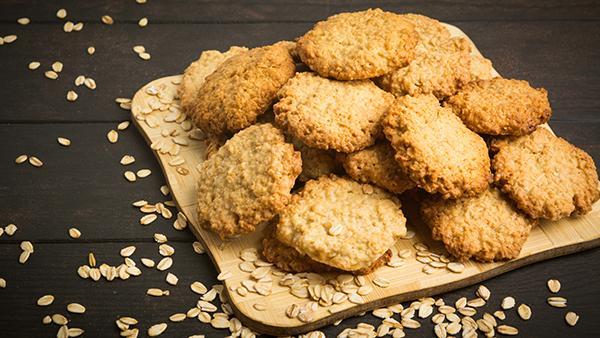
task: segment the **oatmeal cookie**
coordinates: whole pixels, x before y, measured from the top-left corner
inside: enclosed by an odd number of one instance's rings
[[[341,152],[353,152],[374,144],[375,140],[381,133],[381,120],[393,100],[394,96],[378,88],[371,80],[339,81],[321,77],[314,73],[297,73],[278,93],[279,101],[274,106],[276,123],[289,134],[310,147],[326,150],[335,150]]]
[[[511,202],[496,189],[491,187],[478,196],[451,200],[445,200],[431,196],[421,204],[421,211],[424,220],[432,230],[432,237],[436,240],[441,240],[449,252],[458,259],[465,260],[472,258],[484,262],[512,259],[517,257],[532,228],[536,222],[523,214],[513,206]]]
[[[547,122],[551,115],[551,110],[546,90],[542,88],[532,88],[527,81],[498,78],[469,83],[455,95],[449,98],[447,103],[469,128],[477,133],[493,135],[522,135],[530,133],[539,125]]]
[[[190,111],[195,104],[197,95],[200,88],[204,82],[206,77],[214,72],[221,63],[233,56],[247,51],[248,49],[244,47],[233,46],[227,51],[222,53],[216,50],[209,50],[202,52],[198,60],[193,62],[185,69],[180,86],[178,90],[181,106],[184,112]]]
[[[423,15],[410,13],[401,15],[404,18],[413,24],[417,35],[417,43],[415,49],[415,54],[426,54],[438,50],[443,43],[451,38],[451,34],[443,24],[437,20]]]
[[[350,272],[359,275],[368,274],[388,262],[391,258],[392,254],[391,250],[388,250],[370,266],[365,269],[354,271],[344,271],[313,260],[306,255],[299,252],[294,248],[284,244],[275,237],[274,231],[271,231],[262,241],[263,246],[262,253],[266,260],[285,272],[297,273],[306,272],[314,272],[318,273],[329,272]]]
[[[528,135],[498,141],[493,143],[493,148],[498,151],[492,161],[495,183],[516,202],[517,206],[531,217],[556,220],[573,215],[585,214],[591,211],[593,203],[600,198],[598,176],[593,159],[585,152],[561,138],[555,136],[549,131],[541,127]]]
[[[291,197],[290,193],[296,178],[301,173],[301,162],[300,153],[294,150],[293,145],[286,143],[282,132],[270,124],[262,124],[249,127],[237,133],[198,167],[199,177],[197,188],[199,220],[205,223],[222,238],[231,237],[241,234],[252,232],[259,223],[269,220],[288,204]]]
[[[365,11],[338,14],[330,17],[325,21],[318,22],[314,27],[297,41],[297,49],[302,61],[314,71],[325,77],[330,77],[342,80],[353,80],[373,78],[387,73],[393,69],[407,64],[414,56],[414,51],[417,41],[414,25],[400,15],[376,9],[370,9]]]
[[[234,133],[255,123],[258,116],[264,113],[270,106],[281,86],[295,74],[295,65],[287,47],[283,43],[269,46],[255,48],[231,57],[220,64],[212,74],[208,75],[199,90],[194,107],[189,113],[194,123],[205,132],[212,134]]]
[[[368,268],[378,259],[401,237],[406,233],[406,221],[400,208],[400,203],[397,198],[381,189],[367,184],[361,184],[351,180],[331,175],[307,182],[303,190],[292,197],[292,201],[280,214],[277,226],[276,235],[279,240],[316,261],[346,271],[355,271]]]
[[[291,140],[297,150],[300,151],[302,159],[302,172],[298,178],[302,183],[322,176],[337,173],[341,171],[341,167],[335,158],[335,152],[318,149],[309,147],[297,140],[293,139]]]
[[[354,153],[338,156],[347,174],[354,179],[363,183],[370,183],[378,186],[396,194],[399,194],[416,186],[402,171],[394,158],[394,150],[388,142],[381,142],[373,146]]]
[[[470,50],[465,39],[460,38],[453,38],[441,43],[439,48],[426,53],[418,53],[414,60],[407,66],[393,71],[377,79],[378,84],[384,89],[392,93],[397,96],[410,95],[414,96],[420,94],[432,94],[441,99],[454,94],[463,86],[471,81],[471,71],[470,67],[471,59]]]
[[[420,187],[431,193],[438,193],[445,198],[456,198],[476,195],[484,191],[491,180],[490,163],[487,146],[481,137],[467,128],[461,121],[449,108],[441,107],[436,97],[432,95],[421,95],[416,97],[406,96],[397,99],[391,107],[389,112],[383,122],[384,132],[396,153],[395,157],[405,173]]]

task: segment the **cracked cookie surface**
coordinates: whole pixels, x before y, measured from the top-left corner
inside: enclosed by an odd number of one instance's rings
[[[257,225],[274,217],[289,201],[291,197],[290,192],[301,169],[300,153],[294,150],[293,145],[286,143],[282,132],[270,124],[252,125],[236,134],[198,167],[199,177],[197,188],[199,220],[205,223],[222,238],[232,237],[240,234],[253,232]]]
[[[544,128],[540,127],[531,134],[514,138],[507,138],[493,142],[492,148],[497,151],[492,162],[495,182],[511,199],[515,201],[518,207],[533,218],[542,218],[557,220],[575,214],[584,214],[590,212],[592,208],[592,204],[600,198],[598,176],[593,159],[585,152],[561,138],[555,136]]]
[[[401,15],[383,11],[379,9],[370,9],[364,11],[338,14],[318,23],[308,32],[297,41],[297,50],[302,61],[321,76],[335,78],[341,80],[352,80],[373,78],[385,74],[393,69],[407,64],[414,56],[414,51],[417,41],[414,25]]]
[[[181,106],[184,112],[190,111],[194,107],[199,90],[204,82],[206,77],[214,72],[221,63],[233,56],[247,51],[248,49],[244,47],[232,46],[225,52],[220,52],[216,50],[211,50],[203,51],[200,56],[199,59],[193,62],[185,69],[180,86],[178,90]]]
[[[378,186],[396,194],[400,194],[405,191],[416,187],[416,184],[403,173],[398,164],[394,158],[394,150],[389,143],[383,141],[373,146],[357,152],[339,156],[340,159],[347,174],[354,179],[363,183],[370,183]]]
[[[547,122],[552,114],[546,90],[542,88],[532,88],[527,81],[510,79],[496,78],[490,80],[475,81],[468,84],[455,95],[449,98],[447,103],[469,128],[477,133],[493,135],[522,135],[530,133],[539,125]]]
[[[405,219],[400,207],[399,199],[380,188],[331,175],[307,182],[303,190],[293,196],[291,202],[280,214],[276,232],[277,238],[285,244],[293,247],[298,251],[321,263],[346,271],[355,271],[368,268],[388,250],[400,238],[406,234]]]
[[[467,128],[455,114],[448,108],[440,106],[439,100],[432,95],[421,95],[416,97],[406,96],[397,99],[391,107],[383,123],[385,134],[395,151],[395,157],[404,172],[420,187],[431,193],[438,193],[445,198],[454,198],[477,195],[485,190],[491,181],[490,162],[487,146],[481,137]]]
[[[326,150],[335,150],[341,152],[353,152],[374,144],[376,139],[381,133],[381,120],[393,100],[393,96],[379,88],[370,80],[340,81],[324,78],[314,73],[305,72],[296,74],[278,93],[279,101],[274,106],[276,123],[289,134],[310,147]]]
[[[421,211],[424,220],[431,229],[433,239],[442,241],[449,252],[454,256],[462,260],[466,260],[471,258],[485,262],[512,259],[517,257],[532,228],[537,223],[528,217],[513,206],[511,202],[497,189],[491,187],[478,196],[453,200],[445,200],[438,198],[430,197],[421,204]]]
[[[254,48],[246,52],[233,56],[222,62],[212,74],[208,75],[198,91],[194,107],[189,112],[194,124],[206,132],[217,135],[227,133],[234,133],[255,123],[258,117],[268,109],[275,98],[277,91],[295,74],[295,65],[288,47],[283,42],[268,46]]]

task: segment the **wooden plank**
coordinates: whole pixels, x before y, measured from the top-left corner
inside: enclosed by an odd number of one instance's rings
[[[21,26],[14,24],[0,24],[0,32],[19,34],[19,39],[11,45],[1,46],[0,55],[3,60],[3,70],[0,74],[0,89],[9,95],[4,95],[0,122],[15,121],[49,122],[54,121],[117,121],[126,115],[114,102],[114,98],[131,95],[143,84],[155,78],[180,73],[202,50],[211,49],[223,50],[232,45],[256,46],[284,39],[292,39],[302,34],[311,27],[310,23],[275,23],[271,24],[193,24],[179,25],[173,24],[151,25],[143,30],[134,25],[87,25],[82,32],[66,34],[56,24]],[[554,111],[553,120],[600,120],[600,102],[594,98],[600,90],[600,49],[591,47],[600,45],[600,25],[593,22],[463,22],[458,25],[472,37],[486,56],[494,61],[495,66],[504,76],[528,79],[533,85],[547,87]],[[66,92],[74,88],[73,81],[79,73],[95,78],[98,88],[94,91],[78,86],[79,99],[73,103],[66,101]],[[44,78],[43,73],[57,59],[66,65],[58,80],[52,81]],[[140,60],[131,49],[136,44],[144,44],[153,57],[150,61]],[[44,64],[36,71],[27,70],[27,64],[34,59]],[[84,51],[90,44],[96,47],[96,54],[91,57]],[[188,42],[177,44],[176,53],[169,47],[175,40]]]
[[[87,1],[83,3],[74,0],[64,1],[59,5],[48,1],[3,1],[3,10],[0,14],[0,20],[12,21],[19,17],[26,15],[37,21],[56,21],[55,12],[60,7],[68,9],[70,18],[74,20],[98,22],[101,15],[107,14],[112,15],[117,22],[134,22],[143,16],[149,17],[152,22],[241,22],[290,21],[316,21],[338,12],[360,10],[373,7],[380,7],[387,10],[410,12],[417,12],[439,17],[445,21],[468,20],[520,20],[600,19],[600,8],[597,3],[583,0],[565,2],[557,0],[546,1],[538,0],[525,2],[516,0],[498,2],[490,0],[480,1],[473,0],[461,1],[460,5],[449,2],[431,0],[405,2],[360,0],[356,1],[326,0],[297,1],[287,0],[245,1],[234,0],[216,1],[207,0],[195,1],[183,0],[155,1],[149,0],[145,5],[137,5],[133,0],[108,2],[99,0]]]
[[[77,266],[85,263],[88,252],[94,252],[99,262],[120,264],[119,250],[126,245],[134,245],[138,248],[132,258],[141,266],[139,259],[146,256],[158,261],[157,244],[133,242],[111,243],[34,243],[35,251],[28,262],[22,265],[17,262],[20,251],[17,244],[8,244],[4,236],[0,240],[0,276],[7,280],[7,289],[0,289],[0,324],[4,338],[54,336],[58,327],[54,325],[43,325],[40,320],[47,314],[62,313],[70,319],[69,327],[79,327],[86,330],[85,336],[114,336],[118,334],[114,321],[120,316],[128,315],[136,318],[141,322],[138,326],[143,333],[151,324],[168,321],[169,326],[163,337],[186,337],[192,334],[204,334],[208,337],[224,337],[228,331],[215,329],[194,319],[188,319],[181,323],[169,323],[167,317],[176,312],[184,312],[195,304],[199,297],[188,290],[192,281],[200,281],[209,286],[216,283],[216,273],[207,255],[199,256],[192,252],[189,243],[170,243],[175,248],[174,265],[169,271],[180,277],[178,286],[169,286],[164,280],[166,273],[141,267],[143,274],[125,281],[117,280],[111,282],[83,280],[76,273]],[[502,298],[509,295],[516,298],[517,304],[524,303],[530,305],[533,311],[533,318],[527,322],[520,320],[514,310],[508,311],[505,323],[518,327],[521,335],[525,337],[582,336],[592,337],[597,330],[597,323],[594,319],[600,317],[600,309],[597,305],[597,296],[600,291],[600,281],[596,275],[589,273],[600,269],[600,248],[577,254],[555,259],[510,272],[485,282],[486,286],[493,292],[489,304],[477,311],[481,313],[498,310]],[[558,278],[562,284],[561,295],[569,300],[569,310],[576,312],[582,317],[576,327],[567,327],[563,318],[565,311],[548,306],[544,300],[550,295],[544,283],[550,278]],[[339,326],[328,326],[322,329],[327,337],[335,337],[346,327],[354,327],[362,321],[377,326],[382,321],[369,314],[361,317],[348,318]],[[447,293],[442,296],[447,303],[452,304],[460,297],[475,298],[476,285]],[[406,330],[409,337],[431,337],[433,329],[430,319],[420,319],[422,326],[419,330]],[[78,302],[86,306],[86,313],[82,315],[67,314],[65,307],[69,302]],[[172,293],[169,297],[155,298],[145,295],[145,290],[151,287],[167,289]],[[56,297],[54,304],[46,308],[36,306],[35,302],[42,294],[52,294]]]
[[[284,316],[286,309],[292,303],[305,303],[290,293],[289,289],[274,282],[272,293],[266,297],[253,293],[245,297],[230,291],[229,296],[236,313],[246,325],[261,332],[276,335],[292,335],[312,330],[370,309],[425,296],[444,292],[483,281],[503,273],[532,263],[562,255],[600,246],[600,201],[591,213],[581,217],[565,219],[555,222],[545,221],[533,229],[518,258],[508,262],[486,263],[467,262],[465,272],[454,274],[445,270],[429,275],[422,273],[423,264],[413,259],[407,260],[400,270],[386,266],[365,277],[376,291],[364,297],[364,304],[357,305],[347,302],[335,305],[319,307],[314,313],[314,321],[307,323]],[[260,249],[264,231],[260,230],[223,243],[215,234],[202,228],[197,218],[195,202],[196,196],[194,185],[198,178],[196,167],[205,160],[204,142],[194,141],[187,147],[182,147],[178,156],[186,159],[185,163],[176,168],[168,164],[173,157],[165,152],[172,147],[173,141],[160,135],[163,127],[185,133],[180,123],[163,121],[169,112],[168,104],[162,109],[152,108],[152,102],[158,102],[157,92],[162,100],[173,101],[181,76],[172,76],[155,80],[139,90],[133,100],[132,112],[135,124],[155,151],[177,204],[192,223],[191,230],[205,245],[219,271],[230,271],[233,276],[224,282],[228,289],[236,290],[241,282],[249,278],[250,274],[241,270],[238,266],[242,261],[238,258],[242,249]],[[409,219],[409,228],[418,232],[414,238],[401,240],[393,247],[396,252],[412,248],[417,243],[427,243],[433,252],[445,254],[440,245],[431,241],[427,227],[417,218]],[[387,288],[378,288],[373,281],[379,275],[390,281],[391,285]],[[256,303],[270,304],[266,311],[256,311],[254,307]],[[324,279],[335,278],[335,274],[325,274]],[[272,274],[273,281],[279,280],[278,275]],[[463,34],[454,28],[456,35]],[[185,173],[175,170],[184,168]]]
[[[141,239],[150,241],[155,232],[163,233],[173,240],[191,241],[193,237],[186,231],[176,231],[172,226],[174,219],[166,220],[160,218],[149,226],[139,225],[139,219],[143,214],[131,205],[134,200],[145,199],[152,203],[168,200],[158,189],[166,182],[155,159],[133,126],[121,133],[117,144],[110,144],[106,137],[107,131],[116,126],[112,123],[91,124],[48,124],[44,125],[30,124],[0,125],[0,133],[6,141],[0,143],[0,153],[3,159],[0,163],[0,223],[1,227],[11,222],[17,224],[20,229],[13,239],[52,240],[70,240],[66,231],[74,225],[82,231],[82,240]],[[131,184],[123,178],[124,170],[136,170],[149,167],[153,173],[148,177]],[[13,160],[22,153],[38,156],[44,163],[44,167],[36,168],[26,163],[17,166]],[[124,154],[134,155],[137,162],[126,167],[118,163]],[[55,139],[59,136],[70,138],[73,144],[67,148],[60,146]]]

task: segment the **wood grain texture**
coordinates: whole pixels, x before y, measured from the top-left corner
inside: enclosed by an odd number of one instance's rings
[[[391,281],[391,287],[379,288],[373,284],[375,291],[365,297],[366,303],[358,305],[347,302],[338,305],[334,313],[329,312],[327,307],[320,307],[315,313],[315,320],[307,324],[285,316],[285,310],[292,303],[304,304],[305,300],[301,300],[290,294],[288,288],[277,285],[278,277],[273,277],[273,293],[265,297],[252,293],[247,296],[241,296],[235,292],[228,293],[236,314],[244,324],[260,332],[276,335],[288,335],[306,332],[374,308],[441,293],[474,284],[525,265],[551,258],[595,247],[600,245],[600,203],[596,203],[592,212],[582,217],[566,219],[556,222],[545,222],[533,229],[518,258],[505,263],[466,263],[467,268],[463,273],[455,274],[445,270],[429,275],[422,273],[423,264],[411,259],[400,268],[382,267],[366,277],[370,284],[376,276],[382,276]],[[156,151],[156,155],[179,207],[192,223],[191,229],[209,250],[212,259],[219,271],[230,271],[234,275],[223,283],[228,289],[235,290],[241,282],[249,278],[249,274],[238,268],[240,251],[247,248],[261,249],[260,242],[264,235],[261,230],[224,243],[214,234],[202,228],[197,218],[195,184],[198,179],[196,166],[205,160],[206,147],[203,141],[192,141],[189,146],[183,147],[179,155],[187,162],[181,166],[189,171],[188,175],[179,174],[169,163],[173,156]],[[167,101],[175,95],[180,76],[172,76],[153,81],[139,90],[133,98],[132,113],[134,122],[149,144],[157,144],[166,140],[160,133],[163,128],[183,131],[177,123],[168,123],[163,120],[169,112],[150,109],[152,99],[157,100],[155,94],[147,94],[156,88]],[[443,245],[431,240],[428,228],[417,219],[409,219],[409,227],[418,233],[413,239],[400,240],[395,246],[396,251],[411,249],[415,243],[427,243],[433,252],[444,253]],[[257,311],[252,307],[258,302],[270,305],[266,311]],[[454,36],[465,36],[457,27],[448,26]],[[330,278],[335,275],[330,274],[325,277]]]
[[[179,73],[204,50],[211,49],[225,50],[231,45],[257,46],[285,39],[292,39],[309,30],[313,23],[264,23],[260,24],[174,24],[150,25],[143,30],[134,25],[87,25],[82,32],[66,34],[62,32],[59,24],[31,24],[25,27],[14,24],[0,24],[0,31],[19,34],[19,39],[11,45],[2,46],[0,53],[4,66],[0,76],[0,89],[11,94],[3,96],[3,111],[0,115],[0,122],[118,121],[126,115],[114,102],[115,97],[130,97],[141,83],[146,83],[156,78]],[[492,60],[497,70],[507,77],[526,79],[534,85],[548,88],[555,121],[570,120],[600,121],[600,102],[594,98],[600,90],[600,49],[589,47],[600,45],[600,26],[595,22],[463,22],[457,23],[476,43],[484,55]],[[42,73],[57,59],[66,65],[58,80],[52,81],[45,78]],[[75,78],[79,73],[96,79],[97,89],[93,91],[72,85]],[[150,61],[143,61],[133,53],[132,46],[143,44],[153,57]],[[74,88],[80,97],[72,104],[66,100],[66,92]],[[27,64],[35,60],[42,62],[42,66],[36,71],[27,70]],[[93,56],[86,55],[85,50],[90,44],[97,48]],[[177,51],[165,47],[172,45],[176,41]],[[47,48],[67,44],[69,48]],[[37,99],[31,102],[31,92]]]
[[[516,0],[498,2],[491,0],[464,0],[459,3],[435,0],[405,1],[400,2],[389,0],[375,2],[367,0],[313,0],[309,1],[277,0],[247,1],[225,0],[221,1],[205,0],[188,1],[184,0],[154,1],[150,0],[144,5],[139,5],[132,1],[113,1],[91,0],[83,2],[74,0],[57,2],[38,0],[34,1],[4,0],[3,10],[0,14],[0,21],[13,21],[22,16],[29,15],[33,20],[46,21],[58,21],[54,14],[58,8],[66,8],[69,13],[68,19],[74,20],[99,23],[101,14],[112,15],[117,23],[125,22],[133,23],[143,16],[149,17],[155,23],[184,22],[222,23],[233,22],[314,21],[323,19],[329,15],[343,11],[355,11],[377,6],[387,10],[421,13],[451,22],[459,20],[488,20],[492,17],[496,20],[545,20],[578,19],[595,20],[600,19],[600,5],[594,1],[578,0],[566,2],[558,0],[537,0],[524,2]]]

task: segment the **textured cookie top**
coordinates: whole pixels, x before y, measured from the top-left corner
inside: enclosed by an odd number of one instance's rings
[[[263,114],[274,100],[277,92],[285,82],[294,75],[295,65],[285,44],[279,43],[274,45],[251,49],[244,53],[233,56],[221,63],[215,71],[207,77],[198,91],[194,108],[190,114],[198,127],[211,134],[222,134],[228,132],[236,132],[254,123],[259,115]]]
[[[297,74],[278,92],[279,102],[274,105],[277,123],[288,133],[310,147],[326,150],[330,149],[342,152],[351,152],[359,150],[373,144],[381,131],[381,120],[393,100],[394,96],[378,88],[371,80],[339,81],[321,77],[316,74],[303,72]]]
[[[405,19],[413,24],[417,35],[417,44],[415,48],[415,54],[424,54],[436,51],[443,43],[451,38],[451,34],[443,24],[437,20],[423,15],[410,13],[401,15]]]
[[[302,161],[302,172],[298,178],[300,181],[305,182],[311,179],[315,179],[321,176],[338,173],[341,169],[341,165],[335,160],[335,152],[318,149],[309,147],[297,140],[291,140],[295,148],[301,153]]]
[[[318,22],[314,27],[297,41],[297,47],[301,60],[314,71],[325,77],[331,77],[342,80],[353,80],[377,77],[406,64],[412,59],[417,39],[413,24],[400,15],[376,9],[370,9],[365,11],[338,14],[330,17],[325,21]]]
[[[551,115],[551,110],[546,90],[542,88],[532,88],[527,81],[510,79],[495,78],[493,79],[473,82],[467,85],[447,101],[454,111],[470,129],[478,133],[494,135],[521,135],[529,133],[539,125],[547,122]]]
[[[383,122],[384,132],[396,152],[396,159],[402,168],[417,185],[431,193],[439,193],[445,198],[457,198],[463,196],[477,195],[486,189],[491,178],[488,150],[484,141],[481,137],[467,128],[461,121],[449,108],[441,107],[434,95],[422,95],[417,97],[405,96],[397,99],[391,107],[389,112]]]
[[[481,261],[492,261],[510,259],[517,257],[535,222],[520,212],[496,189],[490,187],[478,196],[453,200],[447,200],[432,198],[423,202],[421,209],[424,221],[431,227],[433,239],[443,241],[448,251],[457,258],[465,260],[470,258],[474,258]]]
[[[281,131],[269,124],[252,126],[236,134],[230,139],[213,155],[199,165],[198,198],[198,214],[200,220],[209,224],[210,228],[223,238],[254,231],[259,223],[269,220],[287,204],[291,197],[290,192],[301,169],[300,153],[294,150],[293,145],[286,143]]]
[[[416,186],[414,182],[409,179],[407,175],[402,172],[398,164],[394,158],[394,149],[390,146],[388,142],[381,142],[371,147],[343,156],[339,156],[341,161],[347,174],[354,179],[363,183],[371,183],[394,193],[399,194]]]
[[[598,177],[594,161],[587,153],[564,140],[553,135],[546,129],[540,127],[530,134],[512,139],[497,141],[492,146],[498,150],[492,162],[496,184],[514,200],[519,208],[534,218],[545,218],[555,220],[575,214],[584,214],[591,211],[592,204],[600,198]]]
[[[288,206],[281,212],[277,230],[277,238],[284,243],[307,255],[316,261],[347,271],[355,271],[368,267],[387,251],[396,241],[406,233],[406,221],[400,208],[400,202],[392,195],[379,188],[366,184],[361,184],[351,180],[332,176],[328,176],[307,182],[303,190],[294,196]]]
[[[199,90],[208,75],[212,74],[222,62],[233,56],[247,51],[248,49],[244,47],[233,46],[226,52],[222,53],[216,50],[208,50],[201,53],[199,59],[191,63],[184,72],[179,90],[180,103],[184,111],[189,111],[194,107]]]
[[[436,43],[437,48],[427,52],[417,54],[415,58],[408,66],[397,69],[379,78],[378,82],[381,87],[397,96],[407,95],[432,94],[441,99],[454,94],[464,85],[471,80],[471,62],[470,47],[467,41],[461,38],[456,38]]]

